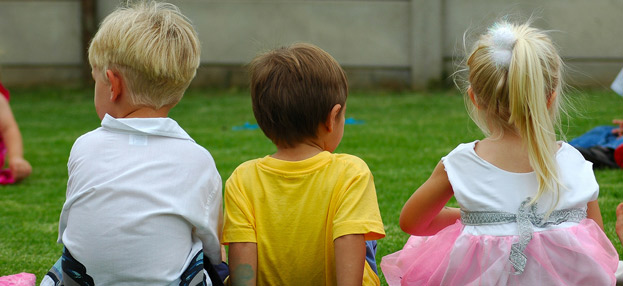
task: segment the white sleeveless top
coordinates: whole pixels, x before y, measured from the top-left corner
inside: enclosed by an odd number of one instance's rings
[[[442,160],[457,201],[463,211],[499,211],[511,213],[516,213],[524,200],[529,197],[534,197],[538,190],[538,183],[534,172],[524,173],[516,173],[503,170],[486,161],[477,155],[474,148],[477,141],[469,143],[461,144],[446,156]],[[555,208],[557,210],[575,208],[586,208],[588,202],[596,200],[598,196],[599,188],[592,169],[592,163],[586,161],[578,151],[567,143],[562,142],[560,147],[556,154],[556,161],[559,167],[559,178],[564,187],[560,191],[559,200]],[[465,226],[462,232],[476,235],[513,235],[517,233],[516,223],[506,223],[493,225]],[[555,200],[550,193],[545,193],[537,203],[537,213],[544,213],[548,211]],[[566,222],[561,224],[547,227],[546,229],[567,227],[578,223],[572,222]],[[540,231],[545,229],[535,227],[533,231]]]

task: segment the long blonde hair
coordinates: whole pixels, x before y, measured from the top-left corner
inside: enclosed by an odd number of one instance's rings
[[[503,132],[514,132],[520,136],[529,153],[529,161],[536,175],[539,186],[538,192],[531,203],[536,202],[545,192],[553,192],[555,200],[553,208],[557,202],[561,184],[558,178],[558,167],[554,157],[558,148],[556,141],[556,127],[560,126],[559,113],[563,84],[562,80],[563,64],[557,50],[548,36],[544,31],[531,27],[529,23],[518,25],[503,21],[497,23],[480,37],[467,60],[469,75],[468,80],[475,97],[478,108],[474,107],[470,115],[485,134],[490,135],[491,129]]]

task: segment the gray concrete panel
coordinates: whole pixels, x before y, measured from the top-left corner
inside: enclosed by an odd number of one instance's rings
[[[4,65],[45,65],[58,64],[62,65],[73,64],[80,64],[82,59],[81,55],[82,51],[80,39],[80,1],[0,1],[0,52],[0,62]]]
[[[83,85],[82,74],[82,70],[80,65],[72,66],[58,66],[54,65],[46,66],[21,66],[5,65],[0,70],[0,79],[5,86],[9,89],[16,86],[32,86],[43,85],[71,87]]]
[[[365,2],[357,3],[320,1],[288,2],[272,1],[250,2],[238,2],[216,1],[205,3],[197,1],[185,1],[179,7],[196,25],[202,44],[202,62],[214,64],[240,64],[249,62],[257,52],[300,41],[314,43],[332,54],[344,66],[396,66],[405,67],[409,66],[408,56],[409,36],[408,22],[409,16],[408,2]]]
[[[415,89],[422,89],[432,84],[439,82],[441,78],[443,65],[443,40],[442,29],[443,25],[442,10],[442,6],[440,1],[421,0],[411,0],[411,39],[410,43],[411,75],[411,87]]]
[[[202,44],[202,67],[193,85],[222,86],[246,85],[246,74],[243,68],[258,52],[301,41],[314,43],[331,53],[348,71],[353,86],[399,88],[403,86],[420,88],[439,81],[447,81],[446,75],[453,73],[456,68],[447,64],[452,57],[458,60],[464,58],[463,35],[468,29],[468,44],[495,20],[505,15],[522,21],[534,14],[535,26],[555,31],[551,33],[565,60],[574,70],[569,75],[570,83],[575,86],[607,86],[623,65],[623,39],[619,27],[623,27],[623,0],[530,0],[516,1],[494,0],[344,0],[338,1],[284,0],[171,0],[195,24]],[[0,0],[0,66],[6,84],[33,83],[72,82],[81,78],[78,72],[82,59],[79,0]],[[97,0],[97,17],[99,22],[124,0]],[[30,74],[33,78],[23,79]]]
[[[510,3],[503,0],[474,0],[470,1],[452,0],[446,0],[444,15],[445,20],[444,35],[444,56],[448,57],[462,52],[463,36],[466,30],[470,45],[475,38],[494,22],[507,15],[513,20],[521,22],[533,17],[535,27],[547,30],[551,30],[550,34],[564,57],[589,58],[612,58],[623,59],[623,35],[620,27],[623,27],[623,1],[617,0],[559,0],[539,1],[535,0]]]
[[[171,0],[195,25],[202,43],[202,64],[247,64],[258,52],[297,42],[309,42],[317,45],[329,52],[343,65],[358,66],[409,66],[409,1],[237,1]],[[117,7],[120,0],[98,1],[98,16],[100,21]]]

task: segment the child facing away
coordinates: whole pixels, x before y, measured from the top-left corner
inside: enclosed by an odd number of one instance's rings
[[[597,169],[604,168],[623,168],[623,120],[619,119],[615,119],[611,122],[615,125],[604,125],[595,127],[582,135],[571,140],[569,144],[575,147],[583,155],[585,159],[593,163],[593,168]]]
[[[221,232],[222,208],[221,180],[213,159],[209,152],[199,145],[172,119],[167,117],[169,112],[179,101],[196,73],[199,64],[200,46],[196,33],[190,22],[174,5],[149,1],[119,8],[105,18],[91,43],[88,51],[95,87],[95,110],[102,121],[100,127],[78,138],[72,148],[68,163],[68,179],[66,199],[60,217],[58,242],[65,246],[62,257],[44,279],[43,285],[204,285],[204,254],[210,264],[221,264],[221,248],[219,238]]]
[[[388,283],[394,285],[614,285],[618,255],[603,231],[603,225],[598,203],[598,187],[591,166],[576,149],[564,142],[556,141],[556,129],[562,86],[562,61],[549,37],[542,31],[525,24],[514,24],[504,21],[496,24],[480,37],[467,60],[469,86],[467,93],[472,109],[472,117],[487,136],[484,140],[461,144],[442,159],[426,182],[420,186],[405,204],[400,217],[400,227],[412,236],[401,251],[384,257],[380,265]],[[461,209],[444,207],[453,195]]]
[[[225,220],[222,243],[229,244],[230,279],[234,285],[363,285],[380,285],[372,252],[376,244],[365,241],[380,239],[385,236],[372,175],[364,161],[352,155],[333,153],[342,139],[348,90],[347,81],[344,71],[330,55],[314,45],[301,43],[277,49],[258,56],[250,63],[252,107],[258,124],[264,133],[277,147],[276,153],[240,164],[227,181],[225,191]],[[371,259],[366,261],[366,251]]]
[[[9,184],[17,182],[29,176],[32,170],[30,163],[23,157],[23,146],[22,137],[17,123],[13,115],[9,102],[10,94],[8,90],[0,83],[0,158],[0,169],[5,165],[5,158],[8,165],[8,169],[0,170],[0,184]]]

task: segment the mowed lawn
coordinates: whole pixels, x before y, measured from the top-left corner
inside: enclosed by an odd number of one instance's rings
[[[482,138],[481,133],[470,120],[465,110],[463,98],[455,90],[423,93],[352,92],[348,100],[346,117],[354,119],[363,124],[346,125],[342,143],[336,151],[357,155],[367,162],[374,175],[378,198],[387,236],[379,242],[377,258],[379,262],[382,256],[401,249],[408,236],[400,230],[398,223],[399,214],[403,204],[417,187],[425,181],[438,161],[458,144]],[[0,186],[0,276],[22,272],[36,273],[38,282],[60,255],[62,247],[56,243],[60,210],[64,201],[67,176],[66,162],[73,142],[80,135],[99,126],[99,120],[93,108],[92,89],[73,89],[42,88],[38,89],[13,89],[12,106],[24,138],[25,156],[33,166],[33,174],[19,185]],[[233,130],[238,126],[255,123],[247,90],[191,90],[170,114],[200,144],[212,153],[223,180],[227,179],[236,166],[246,160],[267,155],[276,149],[259,129]],[[568,139],[577,136],[596,125],[609,124],[613,118],[623,117],[623,99],[608,90],[598,91],[575,91],[569,95],[577,111],[570,112],[570,120],[566,121],[563,128]],[[623,200],[623,170],[600,170],[595,173],[601,186],[600,203],[607,234],[620,253],[622,249],[614,230],[616,205]],[[450,204],[456,206],[453,199]]]

